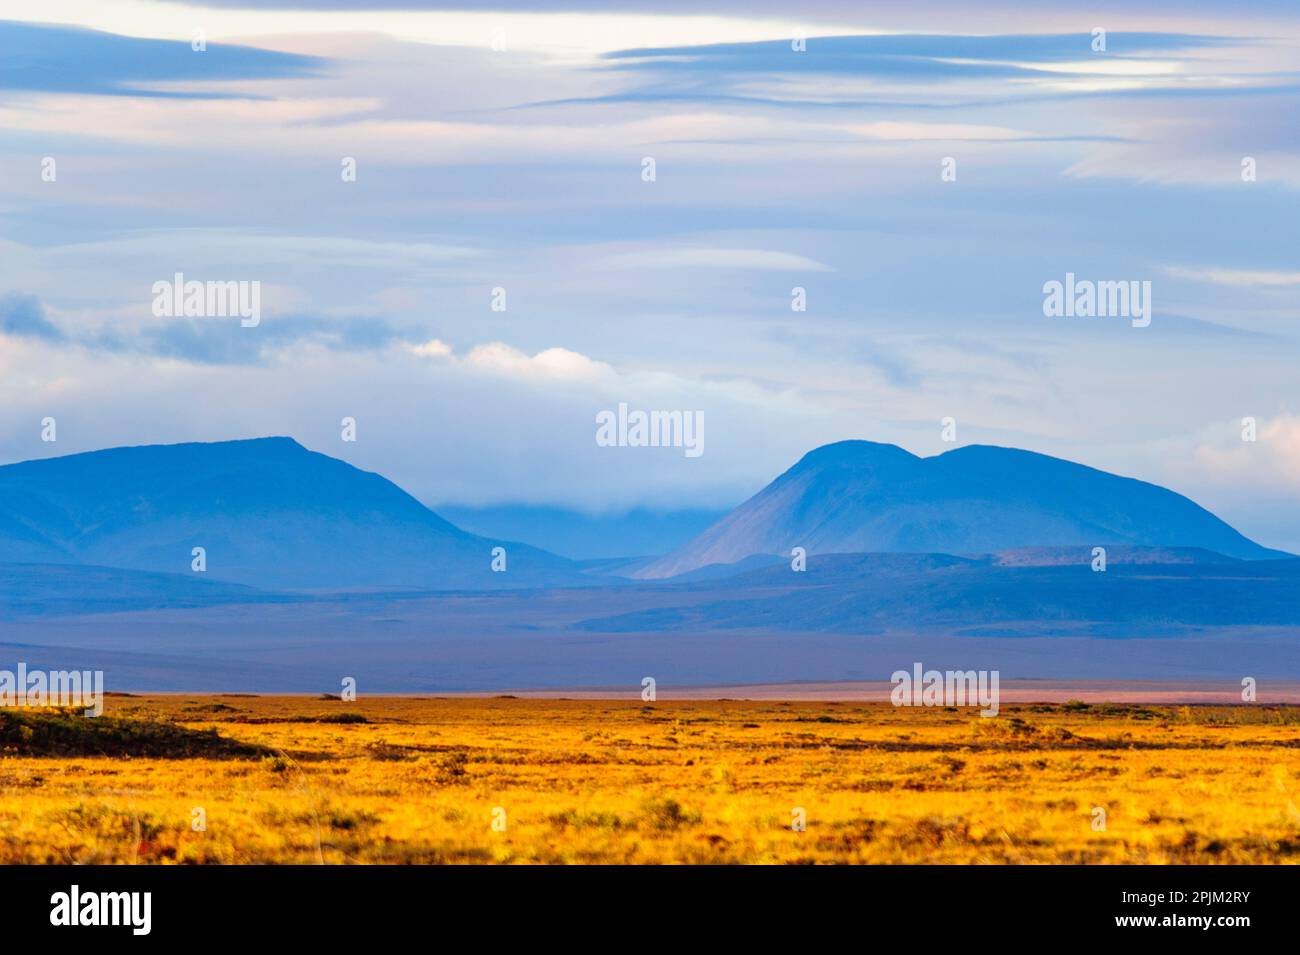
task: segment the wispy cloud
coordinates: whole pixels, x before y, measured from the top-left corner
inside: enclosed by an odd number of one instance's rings
[[[242,98],[250,94],[210,88],[210,84],[246,80],[308,76],[325,69],[326,59],[229,44],[215,44],[197,52],[190,43],[124,36],[82,28],[0,20],[0,49],[7,50],[0,74],[0,89],[121,96],[197,99]],[[174,84],[194,84],[181,90]]]
[[[1226,268],[1169,266],[1162,268],[1164,272],[1173,277],[1222,285],[1247,288],[1286,288],[1300,285],[1300,271],[1277,271],[1232,269]]]
[[[805,51],[796,51],[789,40],[633,49],[608,54],[605,58],[623,69],[643,69],[671,73],[702,71],[790,73],[817,73],[889,76],[983,76],[1012,77],[1045,68],[1061,71],[1066,64],[1082,62],[1093,53],[1091,33],[1069,34],[995,35],[984,36],[896,34],[849,36],[815,36],[807,38]],[[1108,33],[1105,53],[1111,62],[1174,52],[1238,45],[1250,41],[1227,37],[1169,33]]]
[[[591,266],[595,268],[626,269],[669,269],[692,268],[755,270],[768,271],[804,271],[825,272],[832,271],[831,267],[802,255],[787,252],[757,249],[734,249],[701,247],[655,249],[615,254],[596,259]]]

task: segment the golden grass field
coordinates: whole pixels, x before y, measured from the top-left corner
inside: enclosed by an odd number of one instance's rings
[[[100,719],[5,710],[0,745],[0,863],[1292,863],[1300,860],[1300,707],[1012,705],[988,720],[970,710],[904,709],[873,703],[417,698],[369,698],[356,702],[300,697],[114,695]],[[796,806],[806,811],[806,831],[791,829]],[[1106,809],[1105,831],[1094,830],[1094,806]],[[195,808],[204,810],[205,831],[192,829]],[[495,809],[504,810],[504,831],[492,828]]]

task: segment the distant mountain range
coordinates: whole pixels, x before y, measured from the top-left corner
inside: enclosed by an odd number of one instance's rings
[[[613,685],[638,693],[645,674],[674,684],[885,678],[913,660],[1003,668],[1005,676],[1105,677],[1224,675],[1234,687],[1243,673],[1300,676],[1295,640],[1300,631],[1300,561],[1259,546],[1190,501],[1168,490],[1029,452],[975,446],[924,459],[893,446],[847,441],[817,449],[751,499],[701,531],[702,513],[679,512],[656,531],[648,514],[570,522],[565,512],[509,507],[469,515],[481,535],[459,528],[387,480],[283,438],[111,449],[0,467],[0,653],[35,667],[104,667],[114,688],[321,692],[350,674],[371,692]],[[578,553],[595,532],[610,537],[599,557],[575,562],[530,544],[550,543]],[[700,532],[665,556],[615,558],[653,541],[685,540],[688,530]],[[1106,573],[1093,572],[1091,549],[1107,547]],[[206,548],[207,572],[191,572],[193,547]],[[795,545],[807,549],[806,569],[796,573],[789,554]],[[491,571],[492,549],[505,547],[507,571]],[[512,543],[515,526],[531,540]]]
[[[0,557],[15,600],[75,587],[75,574],[37,570],[41,566],[83,565],[88,586],[112,605],[110,568],[181,576],[175,580],[121,576],[119,586],[137,590],[144,604],[204,605],[238,598],[241,591],[206,586],[218,582],[247,585],[262,591],[330,591],[396,588],[429,591],[628,585],[626,578],[677,579],[683,584],[732,577],[788,560],[791,547],[804,547],[811,559],[833,553],[999,554],[997,561],[1039,566],[1088,560],[1090,547],[1128,548],[1126,562],[1177,563],[1288,557],[1252,542],[1191,501],[1164,488],[1030,452],[984,446],[968,446],[926,459],[891,445],[852,440],[817,448],[753,497],[664,557],[572,561],[533,545],[513,542],[506,521],[517,509],[477,515],[502,536],[479,536],[457,527],[381,476],[304,448],[288,437],[236,441],[119,448],[0,466]],[[535,543],[548,526],[557,534],[566,512],[554,512],[523,527]],[[709,512],[679,512],[663,533],[680,539],[690,522],[701,523]],[[646,515],[625,520],[632,553],[647,540]],[[207,572],[190,573],[194,547],[205,548]],[[504,547],[506,572],[492,571],[492,551]],[[614,539],[605,555],[620,552]]]
[[[666,556],[636,569],[634,576],[650,579],[672,577],[717,564],[732,564],[757,555],[789,555],[795,546],[810,554],[853,553],[908,553],[985,554],[1028,547],[1120,545],[1200,548],[1233,558],[1257,560],[1292,556],[1256,544],[1189,499],[1161,487],[1037,453],[974,444],[924,459],[893,445],[862,441],[846,441],[819,447],[717,523]]]

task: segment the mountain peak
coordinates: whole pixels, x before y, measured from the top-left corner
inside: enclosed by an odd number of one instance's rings
[[[713,564],[731,564],[756,555],[789,555],[793,547],[803,547],[808,554],[893,552],[979,554],[1033,547],[1120,545],[1152,547],[1198,547],[1243,560],[1287,556],[1256,544],[1192,501],[1165,488],[1031,451],[988,445],[968,445],[923,459],[894,445],[865,441],[841,441],[814,449],[772,483],[691,541],[638,571],[638,577],[670,577]]]
[[[791,470],[798,470],[813,467],[838,466],[870,466],[885,463],[910,462],[920,460],[917,456],[894,444],[858,439],[850,439],[822,445],[806,453]]]
[[[190,573],[193,548],[204,548],[210,578],[260,586],[318,588],[396,585],[444,589],[475,584],[492,587],[532,585],[543,576],[571,581],[575,575],[565,560],[524,545],[510,545],[508,575],[490,571],[492,542],[461,531],[384,477],[306,448],[288,436],[275,436],[225,441],[122,447],[0,466],[0,562],[81,563],[148,571]]]
[[[207,442],[183,442],[167,444],[128,445],[59,455],[0,466],[0,473],[13,468],[21,469],[49,465],[54,462],[119,460],[158,457],[176,458],[195,455],[247,457],[271,454],[311,453],[291,436],[266,436]]]

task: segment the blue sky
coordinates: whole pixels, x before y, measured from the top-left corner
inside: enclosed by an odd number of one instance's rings
[[[854,437],[896,442],[922,455],[942,451],[940,419],[956,418],[959,441],[1028,447],[1167,485],[1192,496],[1265,544],[1300,550],[1299,186],[1300,15],[1290,3],[1253,4],[1246,14],[1203,3],[967,4],[630,4],[616,14],[579,2],[551,14],[523,2],[480,13],[409,0],[373,12],[336,2],[190,4],[149,0],[0,2],[0,462],[114,445],[281,434],[388,475],[431,504],[520,501],[592,510],[733,505],[819,443]],[[1152,281],[1153,323],[1141,330],[1120,319],[1046,319],[1041,286],[1070,272],[1087,279]],[[178,271],[193,279],[261,281],[264,320],[252,330],[226,318],[155,318],[151,286]],[[707,452],[596,447],[594,414],[617,405],[704,412]],[[358,442],[340,442],[341,417],[358,418]],[[58,418],[58,443],[40,442],[43,417]],[[1242,417],[1258,419],[1259,441],[1240,441]],[[790,310],[792,287],[807,289],[807,312]],[[356,158],[357,181],[341,181],[342,158]],[[495,287],[507,289],[507,311],[490,309]],[[1255,159],[1256,181],[1242,181],[1242,158]],[[956,181],[940,179],[944,158],[956,160]],[[1106,29],[1106,51],[1092,50],[1094,28]],[[56,181],[41,179],[44,158],[56,160]],[[642,181],[644,158],[655,159],[656,181]]]

